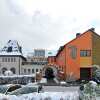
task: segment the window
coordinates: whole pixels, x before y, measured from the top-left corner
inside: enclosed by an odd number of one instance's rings
[[[40,69],[40,72],[42,72],[42,69]]]
[[[2,74],[6,73],[4,72],[8,70],[6,68],[2,68]]]
[[[26,73],[26,69],[24,69],[24,73]]]
[[[16,58],[14,58],[14,62],[16,62]]]
[[[71,48],[71,50],[70,55],[72,59],[76,59],[77,55],[77,48],[74,46],[69,47]]]
[[[2,58],[2,62],[4,62],[4,58]]]
[[[8,62],[10,62],[10,58],[8,58]]]
[[[11,58],[11,62],[13,62],[13,58]]]
[[[30,73],[30,69],[28,69],[28,73]]]
[[[7,62],[7,58],[5,58],[5,62]]]
[[[80,56],[83,57],[87,57],[91,56],[91,50],[81,50],[80,52]]]
[[[12,74],[16,74],[16,69],[14,68],[9,69],[14,73]]]
[[[32,69],[32,73],[34,73],[34,69]]]
[[[38,69],[36,69],[36,72],[38,72]]]
[[[12,47],[8,47],[7,53],[8,52],[12,52]]]

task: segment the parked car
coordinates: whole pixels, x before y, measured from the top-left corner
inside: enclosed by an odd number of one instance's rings
[[[22,87],[20,84],[9,84],[7,85],[1,85],[0,88],[0,93],[5,94],[7,94],[13,91]]]
[[[40,86],[35,86],[37,85],[33,86],[26,86],[16,90],[9,93],[9,95],[19,95],[32,93],[39,93],[41,91],[39,87]]]

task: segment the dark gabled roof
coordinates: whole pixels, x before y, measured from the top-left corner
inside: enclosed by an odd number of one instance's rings
[[[57,56],[58,56],[60,52],[64,49],[65,45],[64,46],[60,46],[60,47],[56,55]]]
[[[57,56],[58,56],[60,52],[64,49],[65,46],[77,39],[76,36],[75,38],[64,45],[60,47],[56,55]],[[95,32],[95,28],[91,28],[86,31],[82,33],[84,34],[81,34],[77,37],[79,38],[85,34],[89,31],[90,31],[100,37],[100,35],[99,35]]]

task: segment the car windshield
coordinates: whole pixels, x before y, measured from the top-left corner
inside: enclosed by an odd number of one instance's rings
[[[25,87],[18,89],[8,94],[13,95],[18,95],[31,93],[36,92],[38,92],[38,88],[36,87]]]
[[[6,86],[0,86],[0,93],[5,93],[7,91],[8,87]]]

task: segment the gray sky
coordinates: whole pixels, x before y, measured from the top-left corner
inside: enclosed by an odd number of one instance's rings
[[[35,48],[53,49],[54,50],[59,48],[59,46],[63,45],[67,42],[74,38],[76,33],[83,32],[87,30],[88,28],[95,27],[98,34],[100,33],[100,15],[99,11],[100,7],[99,4],[100,4],[100,0],[0,0],[0,47],[2,47],[9,39],[18,40],[19,42],[23,47],[24,51],[31,51]]]

